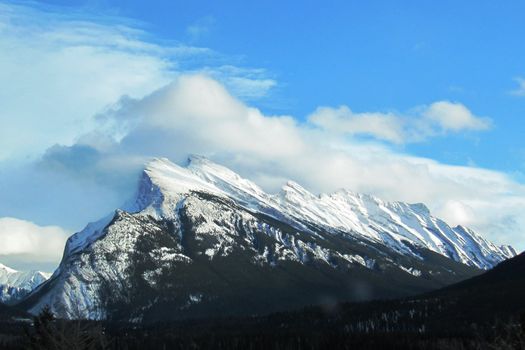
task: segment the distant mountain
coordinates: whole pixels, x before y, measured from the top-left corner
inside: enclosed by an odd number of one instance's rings
[[[22,306],[36,314],[47,303],[59,317],[148,321],[219,315],[241,315],[285,310],[312,304],[401,297],[436,289],[477,274],[516,254],[511,247],[498,247],[467,228],[450,226],[433,216],[423,204],[389,203],[374,197],[344,190],[328,195],[315,196],[296,183],[288,182],[277,195],[268,195],[256,185],[225,168],[201,157],[192,157],[184,168],[163,159],[154,160],[146,166],[135,198],[130,204],[69,238],[61,264],[53,276],[23,301]]]
[[[10,268],[0,263],[0,302],[5,303],[12,303],[19,300],[30,292],[39,285],[45,281],[50,277],[50,274],[39,271],[18,271]]]

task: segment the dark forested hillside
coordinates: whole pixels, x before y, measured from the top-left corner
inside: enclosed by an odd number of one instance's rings
[[[482,275],[435,292],[411,298],[358,303],[326,304],[319,306],[314,306],[291,312],[283,312],[260,316],[183,320],[172,322],[143,325],[136,324],[103,322],[53,321],[50,336],[70,341],[87,341],[98,345],[92,348],[123,349],[289,349],[324,349],[328,348],[351,349],[524,349],[525,345],[525,258],[523,254],[501,264]],[[27,335],[20,330],[27,324],[19,323],[17,340],[3,344],[9,348],[22,348],[40,334],[37,326],[32,326]]]

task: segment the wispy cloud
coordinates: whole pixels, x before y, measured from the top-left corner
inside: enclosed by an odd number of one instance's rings
[[[229,65],[221,65],[223,66],[211,67],[206,67],[198,69],[193,73],[202,73],[214,78],[224,84],[232,94],[241,99],[246,101],[250,101],[260,99],[269,95],[272,89],[274,89],[278,84],[277,80],[265,69],[257,68],[246,68]]]

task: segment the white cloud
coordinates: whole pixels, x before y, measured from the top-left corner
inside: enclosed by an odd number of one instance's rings
[[[491,124],[490,120],[488,118],[478,117],[472,114],[470,110],[463,105],[458,103],[453,103],[446,101],[441,101],[431,104],[422,114],[431,121],[435,122],[442,130],[457,132],[463,130],[485,130],[490,128]]]
[[[258,156],[269,157],[273,155],[297,154],[304,145],[294,118],[287,116],[265,116],[258,110],[247,106],[231,95],[220,83],[206,76],[198,74],[182,76],[173,83],[140,100],[125,100],[117,111],[106,116],[106,120],[113,121],[110,125],[132,126],[132,132],[122,143],[131,147],[147,147],[149,134],[153,129],[160,137],[167,134],[166,145],[164,152],[170,149],[173,142],[167,139],[176,138],[177,147],[186,149],[199,148],[199,143],[205,147],[204,151],[212,150],[234,152],[240,149]]]
[[[0,219],[0,259],[8,258],[11,262],[17,257],[21,260],[25,260],[37,262],[45,262],[58,263],[61,259],[65,243],[70,234],[63,229],[56,226],[39,226],[31,222],[23,220],[8,217],[4,217]]]
[[[518,77],[514,79],[518,85],[518,87],[510,92],[513,95],[522,97],[525,96],[525,79],[520,77]]]
[[[489,118],[475,116],[468,108],[461,104],[447,101],[439,101],[427,106],[421,106],[413,110],[412,115],[407,115],[396,113],[369,112],[363,113],[354,113],[348,106],[341,106],[337,108],[327,107],[320,107],[308,117],[309,122],[328,131],[340,134],[359,135],[364,135],[392,143],[399,144],[414,142],[421,142],[429,138],[453,132],[486,130],[490,128],[491,122]]]

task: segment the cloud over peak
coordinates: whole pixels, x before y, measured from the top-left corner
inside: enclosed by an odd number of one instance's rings
[[[93,156],[85,147],[97,149],[96,168],[90,172],[83,169],[82,173],[95,174],[102,182],[106,179],[108,186],[113,186],[114,170],[122,171],[120,166],[129,162],[139,167],[140,160],[152,156],[164,156],[181,163],[190,152],[205,155],[253,180],[269,191],[277,191],[286,179],[295,180],[314,192],[330,192],[343,188],[376,195],[387,200],[426,203],[434,213],[451,223],[470,226],[502,243],[515,241],[521,227],[525,227],[525,188],[502,173],[473,167],[446,165],[427,158],[414,157],[389,148],[390,143],[413,141],[415,131],[422,132],[428,137],[450,130],[476,130],[481,128],[481,118],[476,117],[461,104],[442,101],[418,110],[418,119],[408,122],[398,114],[365,113],[355,114],[347,107],[317,109],[304,123],[290,116],[269,116],[237,99],[219,82],[202,74],[180,75],[174,82],[143,98],[121,100],[113,109],[98,117],[100,138],[93,134],[83,139],[83,147],[58,148],[48,153],[44,162],[53,162],[55,169],[61,169],[56,163]],[[377,143],[372,139],[364,142],[347,134],[369,133],[389,143]],[[115,128],[123,126],[125,130],[118,131],[119,137],[101,147],[97,141],[115,133]]]
[[[80,228],[88,222],[109,213],[133,195],[140,170],[148,157],[167,157],[181,164],[190,153],[201,154],[227,166],[257,183],[269,192],[277,192],[285,181],[290,179],[302,184],[311,191],[329,193],[344,187],[357,192],[369,193],[389,201],[423,202],[437,215],[453,225],[460,224],[474,228],[492,240],[502,243],[520,243],[520,233],[525,226],[525,188],[502,173],[474,167],[446,165],[427,158],[415,157],[393,150],[388,143],[365,142],[347,135],[357,129],[361,132],[372,132],[394,142],[407,134],[406,125],[397,123],[400,117],[395,114],[361,113],[355,116],[348,107],[317,109],[307,121],[301,122],[290,116],[270,116],[236,98],[219,81],[202,74],[180,75],[171,83],[142,98],[125,97],[94,119],[97,129],[84,134],[72,145],[57,145],[49,148],[40,161],[16,172],[0,172],[3,200],[0,204],[0,211],[12,217],[27,217],[29,208],[33,216],[50,221],[68,218],[66,226]],[[11,240],[4,248],[4,256],[28,256],[35,260],[56,258],[61,254],[66,232],[58,228],[40,227],[30,223],[8,218],[0,220],[4,228],[0,233]],[[46,203],[45,206],[20,202],[24,196],[30,196],[33,203]],[[30,239],[46,248],[50,253],[39,251]],[[345,126],[346,118],[359,120]],[[436,110],[436,104],[422,110]]]
[[[140,100],[126,99],[119,104],[117,109],[100,118],[113,125],[132,125],[136,126],[123,140],[123,144],[132,147],[141,139],[147,138],[152,131],[170,138],[189,141],[187,145],[177,141],[177,145],[191,153],[191,148],[205,145],[205,154],[212,148],[218,152],[235,152],[239,150],[255,155],[267,157],[282,153],[295,154],[303,147],[294,118],[287,116],[265,116],[258,109],[249,107],[231,95],[222,84],[204,74],[182,75],[172,83]],[[166,151],[173,142],[166,139],[166,148],[160,151]]]

